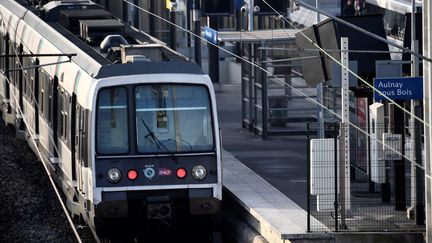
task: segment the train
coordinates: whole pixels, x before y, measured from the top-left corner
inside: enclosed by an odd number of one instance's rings
[[[29,145],[49,169],[58,186],[62,189],[67,207],[71,214],[84,221],[100,236],[110,235],[112,222],[136,219],[147,222],[162,220],[173,220],[181,216],[211,218],[219,213],[222,197],[221,141],[214,88],[210,79],[199,66],[183,55],[169,48],[166,44],[114,17],[101,6],[89,0],[71,1],[47,1],[1,0],[0,6],[0,110],[3,122],[14,127],[18,137],[27,140]]]

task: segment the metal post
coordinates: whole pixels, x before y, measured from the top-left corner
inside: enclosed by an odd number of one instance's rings
[[[195,62],[199,65],[201,66],[201,39],[198,37],[201,36],[201,25],[200,0],[195,0],[194,3],[193,10],[194,32],[196,36],[194,38],[195,58]]]
[[[153,15],[149,14],[149,31],[151,36],[156,37],[155,34],[155,23],[156,25],[155,17]],[[149,8],[151,13],[155,13],[155,0],[149,0]]]
[[[176,14],[175,9],[171,8],[170,13],[170,20],[172,24],[170,26],[170,48],[174,50],[176,50],[177,42],[177,37],[176,26],[173,25],[176,24]]]
[[[416,191],[416,203],[415,207],[416,223],[418,225],[424,225],[425,214],[424,207],[424,172],[421,168],[416,166],[416,182],[415,186],[417,190]],[[416,139],[415,141],[416,145],[416,152],[415,150],[416,156],[416,163],[423,166],[422,157],[422,150],[421,145],[422,141],[421,136],[421,123],[417,119],[414,124],[415,135]],[[415,115],[421,118],[422,112],[422,106],[415,106]]]
[[[255,70],[254,66],[248,64],[249,68],[248,83],[249,108],[248,106],[249,111],[248,115],[250,116],[248,117],[249,123],[249,131],[252,132],[254,131],[254,125],[256,117],[253,116],[254,108],[254,98],[253,93],[255,78],[254,74]],[[249,42],[248,47],[248,56],[249,62],[254,63],[254,44]]]
[[[320,13],[318,12],[316,12],[316,20],[318,24],[320,21]],[[316,9],[317,9],[321,8],[319,6],[319,0],[317,0],[315,1]]]
[[[382,163],[384,163],[385,169],[385,183],[381,183],[381,190],[382,202],[385,203],[390,203],[391,201],[391,185],[389,179],[390,178],[388,166],[388,162],[384,160],[381,160]],[[384,106],[384,111],[385,115],[384,122],[384,132],[387,133],[389,132],[389,121],[388,116],[389,118],[389,104],[388,100],[383,100]]]
[[[349,124],[350,119],[349,116],[349,73],[346,68],[342,68],[341,90],[342,110],[342,119],[340,130],[341,130],[340,143],[340,151],[341,149],[340,158],[340,180],[341,188],[340,192],[341,202],[341,227],[346,228],[346,213],[350,208],[350,157]],[[341,61],[344,67],[348,67],[349,60],[348,57],[348,38],[342,36],[341,41]]]
[[[432,28],[431,30],[432,23],[432,1],[428,0],[423,1],[423,55],[432,56]],[[431,124],[432,116],[431,118],[432,94],[431,84],[432,80],[432,63],[423,60],[424,90],[424,118],[425,124]],[[426,234],[425,238],[428,243],[432,242],[432,190],[431,191],[432,182],[430,178],[424,176],[425,183],[426,203],[425,201],[426,215]],[[424,146],[425,154],[425,175],[431,175],[431,163],[432,141],[431,135],[432,131],[430,127],[426,125],[424,125],[425,148]]]
[[[258,104],[258,97],[259,97],[263,97],[263,93],[262,80],[261,69],[257,68],[254,68],[253,74],[254,78],[252,83],[253,91],[253,121],[254,132],[255,134],[259,134],[259,130],[258,117],[260,117],[262,122],[261,125],[261,134],[264,141],[265,138],[264,123],[263,119],[264,115],[263,110],[263,104],[262,99],[260,104]],[[262,52],[259,52],[259,48],[256,48],[258,44],[254,44],[252,48],[253,52],[257,55],[253,57],[252,62],[255,63],[259,63],[259,59]],[[261,109],[261,113],[259,115],[259,109]],[[261,96],[259,96],[259,92],[261,92]]]
[[[335,216],[335,232],[338,232],[338,213],[339,209],[338,196],[338,150],[338,134],[337,136],[338,130],[338,126],[336,122],[334,124],[334,129],[333,133],[334,139],[334,186],[335,190],[334,195],[334,206],[335,212],[334,210]]]
[[[254,0],[248,0],[248,29],[249,31],[253,31],[254,29]]]
[[[412,0],[411,13],[411,50],[418,53],[418,43],[416,29],[416,13],[415,0]],[[410,157],[412,161],[417,161],[416,156],[417,137],[416,136],[415,118],[412,115],[410,121],[411,146]],[[411,186],[411,206],[408,210],[408,215],[411,216],[414,214],[415,208],[417,204],[416,202],[417,198],[416,197],[418,188]],[[411,76],[414,77],[419,76],[419,60],[417,56],[411,55]],[[411,185],[416,185],[417,176],[416,175],[417,169],[415,165],[411,162]],[[415,114],[415,107],[419,105],[419,102],[415,100],[410,101],[411,108],[410,113]]]
[[[318,137],[320,138],[324,138],[325,136],[324,117],[324,111],[323,107],[319,106],[317,110],[318,114]],[[324,99],[323,84],[321,81],[318,85],[317,83],[316,91],[317,89],[317,99],[320,104],[324,104]]]
[[[256,124],[256,118],[257,118],[256,114],[251,112],[254,112],[254,104],[252,101],[254,100],[253,95],[253,90],[255,90],[255,84],[254,84],[256,79],[255,70],[254,66],[250,65],[250,75],[249,84],[249,112],[249,117],[250,124],[249,131],[254,131],[254,128]],[[253,31],[254,29],[254,14],[253,10],[254,6],[254,0],[247,0],[248,8],[247,7],[248,21],[248,31]],[[249,49],[250,50],[249,55],[249,61],[255,62],[254,61],[255,53],[255,49],[252,43],[251,42]],[[255,114],[254,118],[251,114]],[[264,135],[264,130],[263,133]]]
[[[218,48],[212,45],[208,44],[209,54],[209,75],[213,83],[219,83],[219,52]],[[217,32],[219,28],[218,17],[216,16],[212,17],[209,17],[209,27],[215,30]]]
[[[310,232],[310,199],[311,201],[310,192],[311,174],[310,170],[311,170],[310,151],[310,124],[309,121],[306,125],[306,137],[307,149],[306,153],[307,157],[307,199],[307,232]]]
[[[186,24],[187,30],[192,31],[192,19],[193,11],[192,9],[193,5],[192,1],[186,1],[186,8],[187,6],[186,15]],[[187,39],[187,46],[190,53],[191,51],[190,47],[192,46],[191,43],[191,37],[192,37],[190,33],[186,33]]]
[[[262,113],[262,132],[263,130],[262,138],[265,140],[268,132],[268,109],[267,82],[267,73],[264,71],[260,69],[261,77],[261,83],[262,101],[262,105],[261,109]],[[267,59],[267,50],[268,49],[264,48],[261,51],[261,61],[266,61]],[[262,68],[267,71],[267,64],[268,63],[264,62],[262,64]],[[264,42],[263,44],[262,42],[261,47],[265,47],[265,46]],[[259,96],[256,96],[256,100],[257,98]],[[257,88],[256,85],[255,88]]]
[[[236,10],[235,14],[236,18],[236,30],[240,32],[243,28],[242,13],[240,10]],[[242,44],[240,42],[236,42],[236,54],[240,56],[242,56],[241,47]],[[240,62],[242,61],[238,58],[236,58],[236,62]]]
[[[405,160],[403,157],[401,160],[397,160],[393,161],[394,167],[394,179],[395,201],[395,210],[402,211],[406,211],[406,195],[405,190],[406,192],[405,185]],[[392,105],[393,109],[393,115],[392,122],[391,126],[393,127],[393,132],[396,134],[402,134],[402,144],[405,144],[404,117],[404,112],[397,108]],[[404,157],[405,151],[403,148],[401,152]],[[403,105],[403,102],[399,102],[398,101],[399,105]]]
[[[371,151],[370,153],[371,145],[371,139],[368,135],[367,137],[367,147],[369,151],[367,154],[367,158],[368,168],[367,172],[368,176],[368,185],[369,193],[374,193],[375,191],[375,184],[372,180],[371,175]],[[372,103],[373,102],[372,99],[367,99],[367,114],[369,114],[369,107]],[[367,126],[367,133],[370,134],[371,132],[371,125],[368,121]],[[369,119],[369,115],[367,115],[367,120]]]
[[[340,185],[339,189],[340,199],[340,211],[341,223],[340,227],[343,229],[346,229],[346,216],[348,200],[347,197],[347,190],[346,192],[347,185],[346,181],[347,177],[347,173],[349,173],[349,169],[347,170],[345,166],[347,162],[345,155],[346,155],[346,151],[348,143],[347,143],[346,139],[347,135],[346,133],[348,129],[346,128],[347,124],[348,123],[345,123],[341,122],[340,127],[340,135],[339,139],[340,143],[340,149],[339,147],[340,152],[339,156],[340,158],[340,162],[338,166],[339,168],[339,177]]]

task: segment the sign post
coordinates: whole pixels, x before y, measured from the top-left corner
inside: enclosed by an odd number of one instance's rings
[[[347,213],[350,209],[351,202],[350,187],[350,150],[349,127],[350,120],[349,111],[349,74],[348,69],[343,67],[349,67],[348,41],[348,37],[341,37],[341,62],[343,65],[342,69],[341,86],[342,120],[340,128],[340,162],[339,166],[340,188],[340,210],[341,220],[340,229],[347,229],[346,222]]]

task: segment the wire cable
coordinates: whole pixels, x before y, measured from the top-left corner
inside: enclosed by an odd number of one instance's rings
[[[202,37],[195,34],[188,30],[183,27],[171,22],[168,20],[133,3],[128,0],[124,0],[122,1],[136,8],[141,11],[145,12],[163,21],[191,34],[205,42],[210,45],[214,46],[223,51],[261,70],[275,79],[283,85],[281,86],[286,86],[292,89],[296,92],[302,96],[304,96],[306,100],[319,106],[323,108],[332,114],[337,117],[342,121],[350,125],[357,130],[373,140],[375,140],[386,148],[399,155],[406,159],[419,168],[425,171],[425,176],[432,180],[431,175],[427,174],[427,171],[425,170],[425,166],[421,165],[414,161],[410,158],[386,144],[379,140],[375,138],[370,134],[351,122],[350,121],[346,121],[338,114],[312,98],[307,95],[303,92],[275,76],[269,71],[264,69],[260,66],[220,46],[209,41]]]

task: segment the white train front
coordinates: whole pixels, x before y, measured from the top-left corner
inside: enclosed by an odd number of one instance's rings
[[[171,218],[182,214],[211,216],[218,212],[222,198],[221,150],[214,91],[211,81],[196,65],[151,37],[119,22],[123,29],[121,34],[128,43],[112,48],[107,54],[98,49],[99,40],[83,37],[83,33],[64,25],[61,17],[89,13],[104,13],[101,7],[89,1],[65,2],[56,1],[46,4],[42,9],[40,19],[33,5],[9,0],[0,1],[1,24],[0,53],[11,57],[0,59],[0,106],[3,120],[15,127],[18,136],[27,140],[35,152],[40,151],[42,161],[48,165],[65,194],[68,208],[72,213],[85,219],[99,234],[110,220],[120,218],[127,219],[138,215],[146,219],[158,219]],[[78,20],[77,25],[90,24],[98,21]],[[54,54],[76,54],[69,63],[67,56]],[[141,60],[130,63],[130,59]]]

